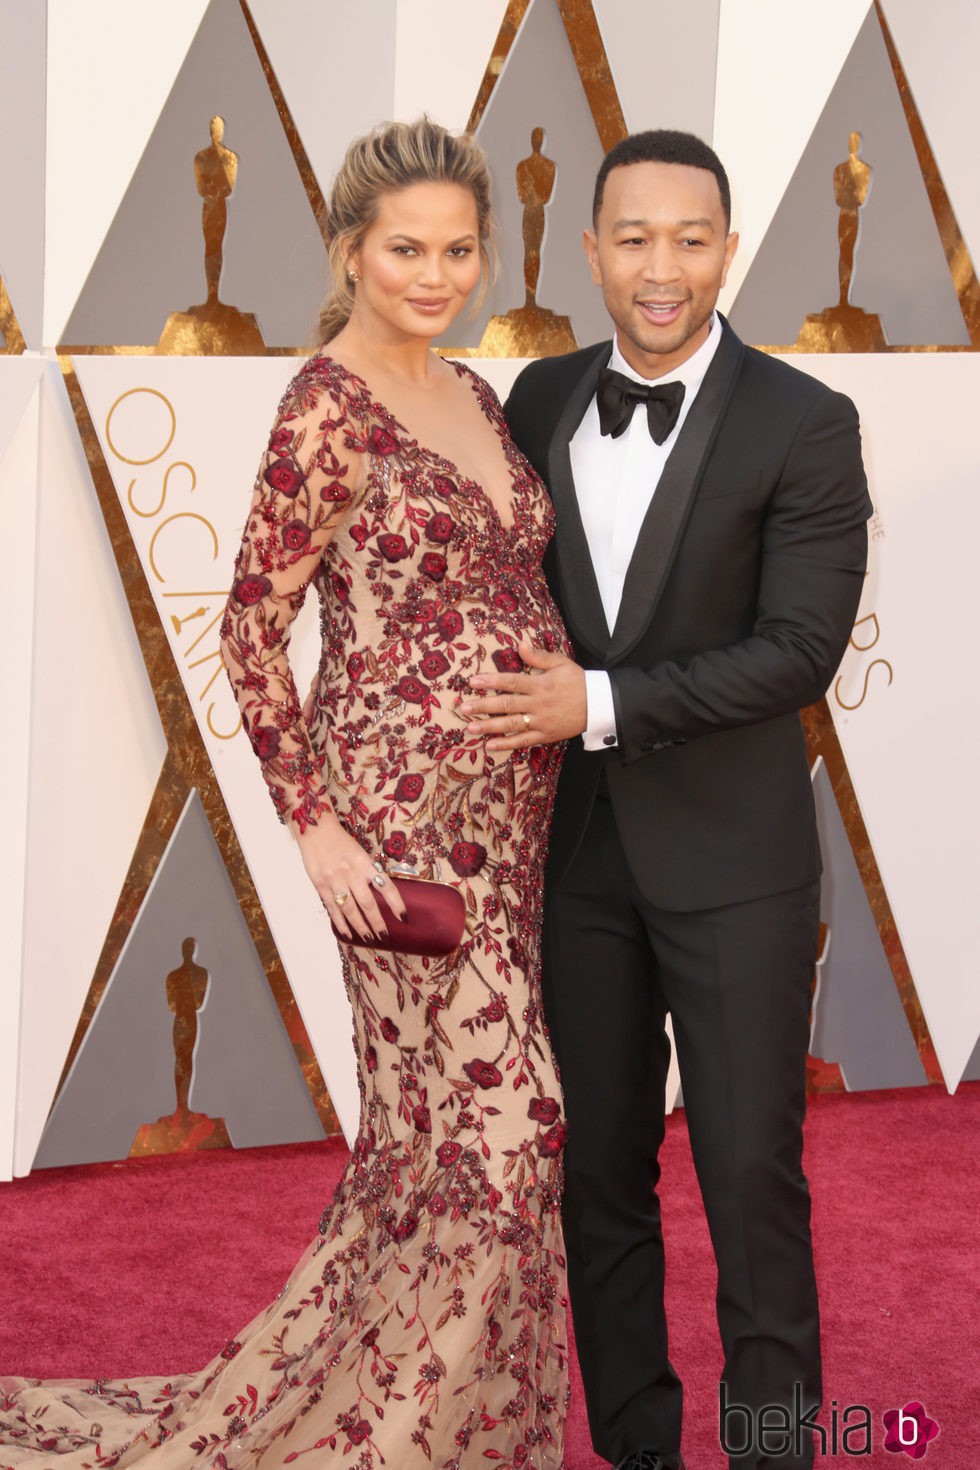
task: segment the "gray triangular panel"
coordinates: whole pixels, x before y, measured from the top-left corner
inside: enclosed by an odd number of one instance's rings
[[[531,152],[531,131],[540,126],[546,131],[543,152],[556,164],[555,188],[547,208],[537,300],[540,306],[570,318],[577,342],[583,346],[611,334],[599,289],[591,281],[581,242],[583,228],[590,224],[593,183],[604,153],[555,0],[532,0],[476,132],[488,155],[493,178],[495,215],[499,229],[500,275],[476,319],[460,318],[443,340],[448,345],[478,345],[491,315],[501,315],[524,304],[522,213],[515,180],[516,165]]]
[[[820,760],[815,771],[813,785],[824,870],[821,892],[821,918],[829,931],[825,957],[820,966],[810,1050],[814,1056],[838,1064],[849,1090],[855,1091],[926,1084],[927,1079],[904,1012],[825,765]]]
[[[76,345],[156,344],[169,314],[206,300],[201,198],[196,190],[194,156],[209,144],[210,118],[218,114],[225,119],[224,145],[238,155],[237,179],[228,206],[220,300],[256,317],[266,345],[300,345],[309,339],[326,281],[326,257],[314,216],[237,0],[211,0],[170,94],[65,329],[63,341]],[[328,93],[325,100],[324,126],[330,126]]]
[[[223,1120],[236,1147],[318,1139],[324,1134],[196,790],[188,800],[47,1125],[35,1161],[35,1168],[127,1157],[139,1127],[173,1112],[175,1105],[173,1015],[168,1004],[166,975],[181,965],[184,939],[196,939],[195,961],[209,973],[208,995],[199,1013],[190,1108]]]
[[[962,1076],[961,1081],[980,1081],[980,1039],[979,1037]]]
[[[890,345],[969,345],[969,338],[920,171],[878,19],[870,9],[729,314],[733,327],[751,343],[788,345],[795,342],[806,317],[838,302],[838,210],[834,198],[833,169],[847,157],[850,132],[862,134],[861,158],[872,168],[871,192],[859,213],[860,229],[849,303],[879,316]],[[765,138],[760,138],[758,166],[765,169]]]
[[[41,350],[45,247],[47,4],[26,4],[21,0],[0,0],[0,54],[4,59],[0,107],[0,268],[26,344],[30,350]]]
[[[690,131],[710,143],[713,136],[720,0],[687,0],[679,7],[675,0],[646,0],[640,5],[624,5],[621,0],[594,0],[594,8],[626,124],[630,133],[659,127]],[[669,60],[664,60],[664,38],[669,37]]]

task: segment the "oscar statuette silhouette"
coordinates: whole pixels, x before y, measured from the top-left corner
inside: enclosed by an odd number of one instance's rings
[[[139,1127],[128,1157],[162,1153],[232,1146],[224,1121],[190,1110],[189,1099],[194,1069],[194,1054],[198,1036],[198,1014],[205,1002],[210,981],[208,971],[196,963],[195,956],[198,941],[188,936],[182,943],[183,963],[166,976],[167,1001],[174,1015],[173,1034],[176,1104],[175,1112]]]
[[[798,350],[817,352],[871,352],[887,350],[888,344],[880,318],[851,304],[850,293],[860,235],[860,212],[866,204],[872,183],[872,169],[860,156],[861,134],[853,131],[849,138],[849,156],[835,168],[833,178],[835,200],[839,209],[838,228],[839,255],[838,268],[840,290],[838,302],[819,313],[807,316],[795,345]]]
[[[536,298],[541,266],[541,255],[545,236],[546,209],[554,193],[557,165],[542,152],[545,138],[543,127],[534,127],[531,136],[531,153],[517,164],[515,172],[518,197],[523,207],[522,232],[524,252],[525,301],[523,306],[491,318],[475,355],[490,357],[550,356],[575,350],[577,345],[569,318],[538,305]]]
[[[156,348],[160,355],[264,355],[265,345],[255,317],[219,300],[219,287],[224,257],[224,244],[228,221],[228,201],[234,189],[239,165],[238,156],[223,144],[225,120],[216,114],[210,121],[211,144],[195,154],[194,169],[197,190],[203,201],[202,210],[206,301],[169,316]]]

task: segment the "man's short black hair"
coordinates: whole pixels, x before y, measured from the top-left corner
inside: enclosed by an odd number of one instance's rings
[[[614,168],[647,162],[685,165],[704,169],[712,173],[717,181],[727,229],[731,221],[731,198],[729,182],[724,166],[712,148],[694,134],[675,130],[662,129],[646,131],[630,135],[620,141],[607,153],[597,175],[593,204],[593,228],[596,227],[603,199],[607,177]]]

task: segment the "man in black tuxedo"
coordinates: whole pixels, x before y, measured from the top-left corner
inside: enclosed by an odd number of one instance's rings
[[[811,984],[817,948],[820,862],[810,775],[798,710],[822,697],[847,646],[865,573],[869,503],[854,405],[794,367],[744,346],[714,309],[736,248],[726,173],[713,151],[690,134],[654,131],[623,140],[602,163],[586,252],[616,329],[615,340],[527,366],[505,406],[513,437],[549,487],[558,516],[548,575],[574,644],[575,662],[520,644],[529,673],[481,676],[468,707],[496,750],[569,739],[552,826],[545,926],[544,1002],[562,1074],[568,1125],[564,1215],[576,1336],[596,1451],[629,1470],[680,1466],[681,1386],[668,1358],[658,1181],[669,1051],[664,1019],[671,1014],[691,1144],[718,1267],[717,1313],[725,1355],[719,1437],[734,1467],[812,1465],[812,1415],[820,1400],[819,1330],[802,1141]]]

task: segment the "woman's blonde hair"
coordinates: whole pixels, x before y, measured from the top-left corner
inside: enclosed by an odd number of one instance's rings
[[[356,252],[376,218],[381,195],[424,182],[456,184],[470,191],[476,204],[482,272],[477,301],[483,297],[495,268],[490,198],[490,177],[485,153],[470,135],[455,136],[425,116],[412,124],[386,122],[351,144],[335,178],[328,203],[324,231],[332,277],[332,290],[321,307],[314,342],[321,347],[333,339],[349,319],[354,303],[354,292],[347,274],[349,258]]]

